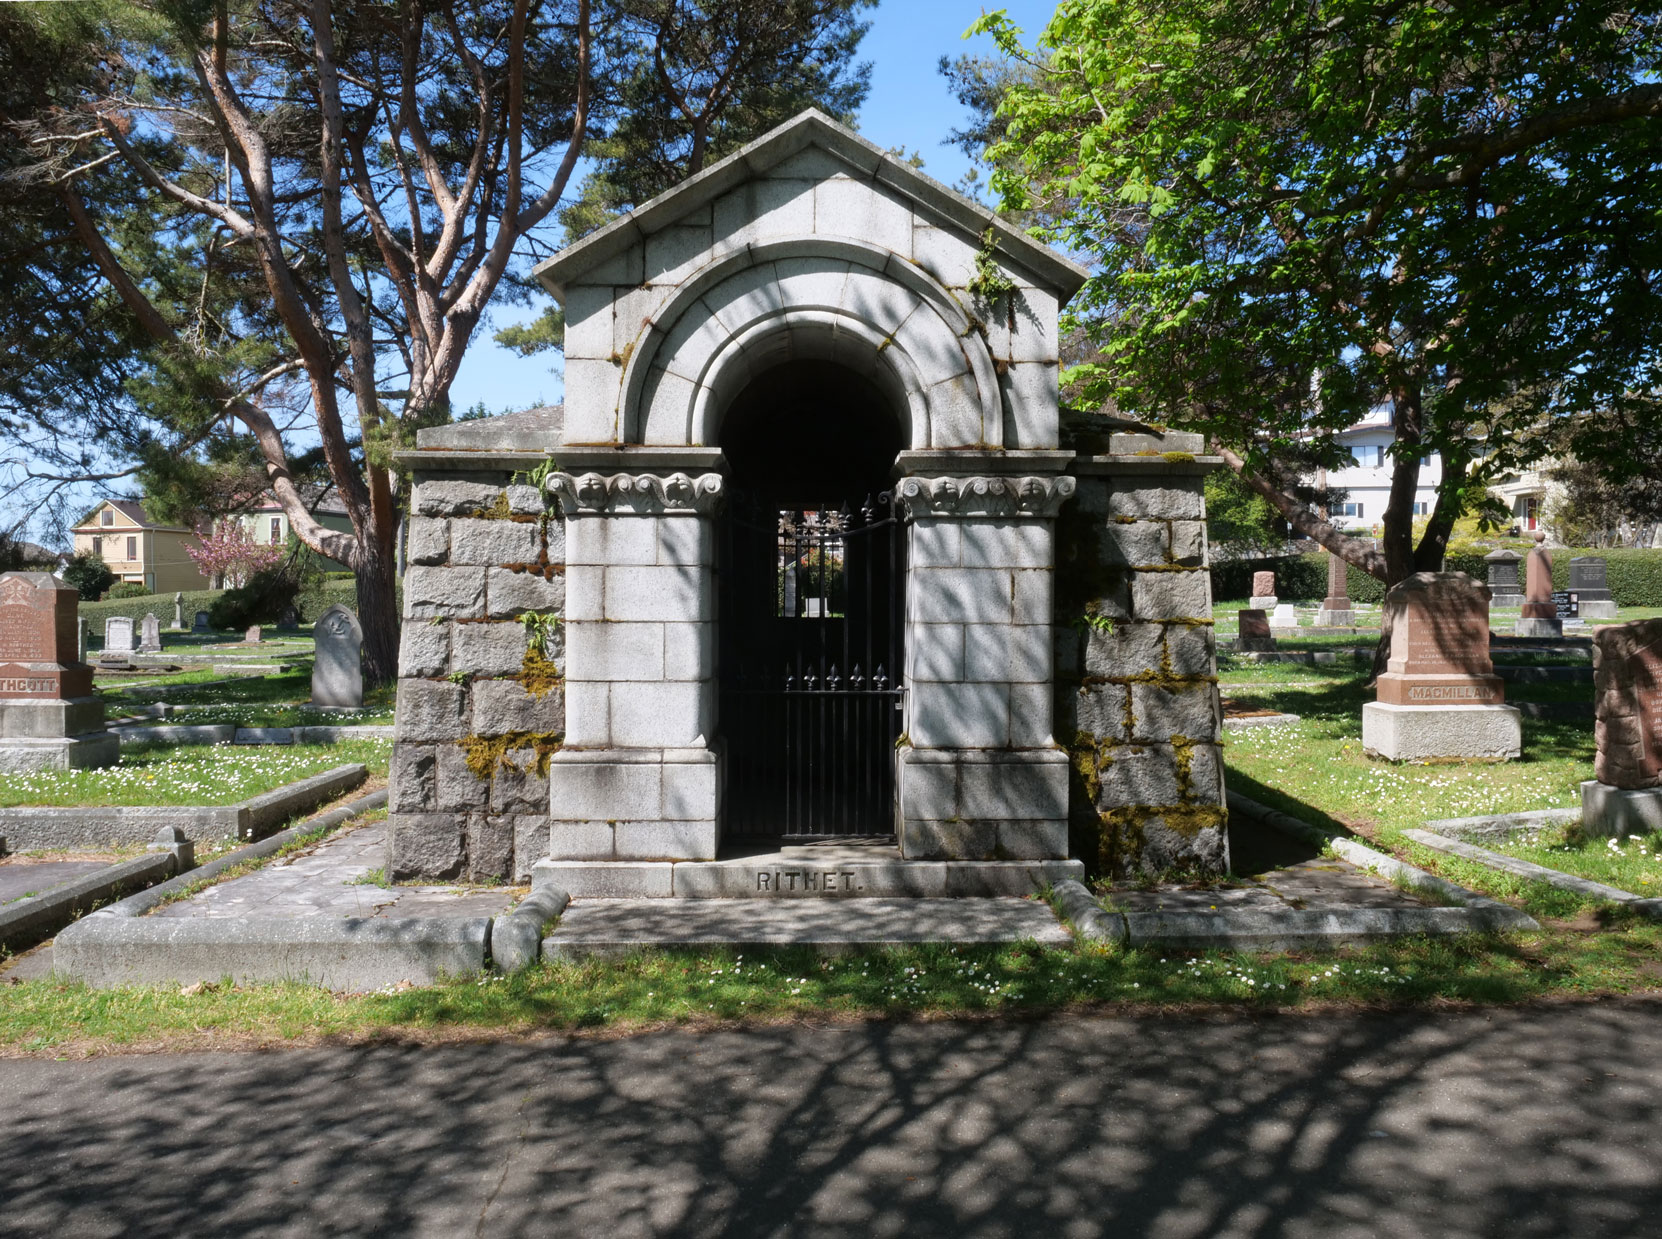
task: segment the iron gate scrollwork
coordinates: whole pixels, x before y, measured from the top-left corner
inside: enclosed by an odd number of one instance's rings
[[[788,508],[735,494],[726,513],[721,561],[721,721],[727,743],[726,832],[735,837],[806,838],[893,833],[895,810],[895,750],[901,727],[904,551],[903,524],[889,492],[855,505]]]

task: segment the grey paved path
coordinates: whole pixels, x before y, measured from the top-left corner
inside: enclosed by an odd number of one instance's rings
[[[680,1031],[613,1040],[0,1063],[0,1236],[557,1236],[1066,1237],[1346,1239],[1381,1236],[1655,1236],[1662,1226],[1662,1004],[1629,1003],[1477,1012],[1226,1019],[1105,1019],[774,1028],[702,1034]]]
[[[1197,910],[1232,908],[1424,907],[1425,903],[1393,885],[1338,859],[1315,857],[1256,875],[1234,886],[1189,888],[1161,887],[1150,890],[1115,890],[1109,902],[1122,911]]]
[[[356,917],[399,916],[490,916],[506,911],[519,895],[511,888],[473,888],[438,886],[398,886],[389,888],[354,881],[385,864],[385,823],[375,823],[335,833],[310,850],[272,863],[255,872],[217,884],[188,899],[167,905],[149,914],[156,917],[321,916]]]
[[[992,943],[1031,940],[1058,945],[1071,945],[1072,937],[1044,902],[1015,898],[911,899],[852,898],[819,900],[683,899],[573,901],[548,940],[552,951],[570,954],[625,951],[639,947],[723,943],[742,945],[895,945],[923,942]]]
[[[113,862],[106,860],[84,861],[44,861],[36,862],[20,859],[10,859],[0,862],[0,904],[42,891],[54,885],[106,867]]]

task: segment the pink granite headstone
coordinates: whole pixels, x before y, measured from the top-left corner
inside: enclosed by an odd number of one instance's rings
[[[1595,715],[1595,777],[1599,783],[1628,790],[1662,786],[1662,618],[1602,627],[1594,633]]]

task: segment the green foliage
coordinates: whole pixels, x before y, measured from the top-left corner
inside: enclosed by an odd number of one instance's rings
[[[1268,500],[1248,487],[1231,470],[1217,469],[1207,474],[1204,483],[1208,541],[1212,548],[1230,558],[1266,553],[1283,542],[1280,519]]]
[[[876,0],[621,0],[615,34],[620,51],[617,74],[609,86],[617,120],[608,134],[589,143],[585,153],[595,162],[575,202],[561,214],[569,239],[584,235],[641,204],[810,106],[850,122],[869,90],[870,65],[854,59],[868,25],[859,18]]]
[[[510,326],[496,332],[493,337],[496,343],[527,357],[551,350],[563,350],[565,335],[565,319],[563,307],[551,304],[531,323]]]
[[[1608,586],[1615,601],[1623,607],[1662,607],[1662,549],[1618,548],[1553,548],[1553,587],[1558,590],[1569,589],[1570,559],[1582,556],[1596,556],[1606,561]]]
[[[108,590],[107,597],[113,600],[117,600],[150,596],[152,591],[142,582],[129,582],[123,581],[115,584]]]
[[[1088,402],[1208,434],[1285,492],[1300,472],[1280,463],[1339,464],[1338,432],[1386,402],[1403,450],[1392,459],[1398,473],[1415,473],[1421,452],[1437,451],[1445,467],[1436,516],[1415,548],[1408,510],[1386,517],[1383,548],[1392,578],[1438,560],[1446,522],[1481,499],[1486,484],[1543,456],[1563,415],[1608,407],[1635,424],[1659,416],[1648,395],[1662,378],[1662,304],[1649,283],[1662,258],[1662,163],[1654,157],[1659,14],[1606,0],[1549,6],[1416,0],[1383,8],[1360,0],[1259,0],[1241,5],[1172,0],[1063,0],[1034,54],[1002,12],[979,20],[1010,56],[1039,67],[1039,79],[1005,91],[993,181],[1007,210],[1055,210],[1047,236],[1099,265],[1068,311],[1101,351],[1069,374]],[[1642,436],[1577,434],[1582,459],[1635,463]]]
[[[283,608],[294,603],[298,588],[293,576],[280,567],[255,572],[244,586],[225,590],[209,607],[210,623],[214,628],[231,630],[244,629],[255,624],[276,623]]]
[[[546,656],[555,648],[562,621],[561,617],[557,615],[532,612],[524,612],[519,617],[526,631],[529,646]]]
[[[88,552],[75,555],[64,568],[62,579],[77,590],[82,600],[92,602],[98,601],[116,580],[115,574],[110,571],[101,557]]]

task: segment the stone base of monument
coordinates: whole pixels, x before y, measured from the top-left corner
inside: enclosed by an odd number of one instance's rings
[[[1618,611],[1617,604],[1612,600],[1588,600],[1582,599],[1579,604],[1579,614],[1582,619],[1618,619]]]
[[[1352,610],[1333,610],[1319,609],[1313,614],[1312,625],[1316,627],[1352,627],[1356,625],[1356,612]]]
[[[1638,789],[1622,789],[1590,779],[1580,784],[1582,810],[1581,827],[1586,835],[1616,837],[1662,831],[1662,787]]]
[[[15,773],[49,769],[85,769],[115,765],[119,759],[119,738],[104,730],[104,706],[100,699],[94,697],[0,700],[0,771]]]
[[[23,773],[41,770],[63,770],[100,768],[116,765],[119,761],[119,737],[109,732],[96,732],[78,736],[31,738],[9,738],[0,740],[0,773]]]
[[[1237,652],[1264,653],[1276,652],[1278,648],[1277,640],[1273,637],[1242,637],[1236,639],[1232,644],[1233,650]]]
[[[1268,596],[1252,596],[1249,601],[1249,608],[1254,609],[1260,609],[1272,612],[1278,604],[1278,597],[1273,595]]]
[[[1397,761],[1413,761],[1444,758],[1515,760],[1521,755],[1521,713],[1515,706],[1501,705],[1414,706],[1374,702],[1362,706],[1363,748],[1370,755]]]
[[[1554,618],[1527,617],[1518,619],[1514,624],[1513,635],[1522,637],[1541,638],[1554,638],[1562,636],[1563,624],[1561,620]]]

